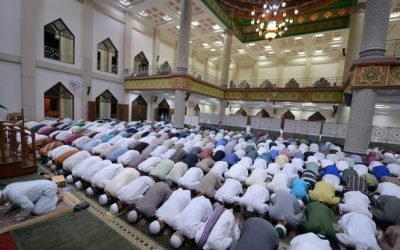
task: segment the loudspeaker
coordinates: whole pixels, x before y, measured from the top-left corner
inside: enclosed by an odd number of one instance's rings
[[[226,102],[226,107],[230,106],[229,105],[229,102]]]
[[[157,96],[152,96],[152,100],[155,104],[157,101]]]
[[[344,93],[344,98],[346,106],[347,106],[351,107],[352,98],[352,94],[350,93],[351,94],[347,93]]]
[[[87,88],[87,95],[89,95],[91,90],[91,87],[89,85]]]
[[[188,101],[189,97],[190,97],[190,93],[188,92],[186,92],[185,101]]]
[[[345,56],[346,56],[346,48],[342,48],[342,55]]]
[[[333,105],[333,110],[332,117],[334,117],[338,110],[338,106],[337,105]]]
[[[156,62],[159,62],[160,56],[157,56],[156,58]]]

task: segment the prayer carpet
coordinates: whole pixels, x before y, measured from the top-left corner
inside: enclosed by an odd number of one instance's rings
[[[131,244],[131,243],[100,220],[89,211],[84,211],[80,212],[72,212],[40,223],[16,230],[11,232],[19,250],[30,249],[52,250],[55,249],[106,249],[116,249],[120,250],[129,249],[140,249]]]
[[[0,249],[5,250],[17,250],[16,244],[15,244],[14,240],[9,232],[2,234],[0,234]]]

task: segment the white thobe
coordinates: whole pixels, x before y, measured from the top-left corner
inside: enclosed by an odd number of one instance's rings
[[[120,189],[117,193],[117,196],[120,201],[126,204],[127,204],[131,205],[136,203],[139,199],[143,197],[143,195],[151,186],[155,184],[154,180],[151,178],[147,176],[140,176],[125,186]]]
[[[117,193],[121,188],[130,183],[134,180],[140,176],[140,174],[136,169],[132,168],[125,168],[111,180],[107,182],[106,183],[104,190],[112,196],[117,198]]]
[[[194,198],[179,214],[175,216],[175,222],[173,228],[177,231],[181,233],[189,239],[194,239],[195,235],[205,223],[211,213],[213,209],[211,202],[203,196],[199,196]]]
[[[175,221],[175,216],[177,215],[190,203],[191,199],[191,194],[189,190],[184,190],[181,188],[179,188],[171,194],[171,195],[168,199],[156,212],[156,217],[160,219],[168,225],[172,227]]]
[[[239,202],[240,205],[247,208],[247,210],[251,212],[255,211],[261,214],[265,213],[268,209],[269,207],[266,203],[269,199],[269,192],[265,186],[263,185],[258,184],[254,184],[249,187],[243,197],[238,198]]]
[[[375,236],[377,235],[376,226],[374,222],[368,217],[366,215],[354,212],[350,212],[342,216],[338,223],[343,232],[336,234],[337,238],[340,242],[346,246],[355,248],[357,250],[376,250],[381,249],[378,245]]]
[[[397,185],[393,183],[389,182],[382,182],[384,183],[380,183],[375,191],[381,195],[385,195],[394,196],[398,198],[400,198],[400,186]]]
[[[92,181],[93,176],[99,171],[107,166],[112,164],[112,162],[108,160],[103,160],[103,161],[90,165],[82,172],[81,177],[84,180],[91,183]]]
[[[72,134],[70,131],[63,131],[58,134],[57,135],[55,139],[59,141],[64,141],[68,136]]]
[[[267,188],[274,193],[281,190],[290,192],[289,186],[290,182],[289,176],[283,173],[276,173],[273,178],[271,182],[267,184]]]
[[[290,179],[293,180],[297,178],[298,178],[297,169],[295,165],[291,163],[285,163],[285,164],[282,170],[280,171],[283,173],[287,174]]]
[[[356,212],[361,213],[369,217],[370,218],[372,218],[372,215],[368,209],[370,202],[369,198],[364,194],[359,191],[349,191],[344,194],[343,202],[339,204],[339,212],[342,214],[352,212]]]
[[[253,170],[259,168],[263,169],[267,169],[267,164],[265,160],[260,158],[256,158],[258,159],[255,159],[254,163],[251,167],[250,165],[250,170]]]
[[[379,161],[372,161],[369,165],[368,167],[369,171],[372,171],[374,167],[383,165],[385,164],[383,164]]]
[[[49,157],[53,159],[55,159],[64,153],[73,149],[75,149],[75,148],[68,145],[63,145],[58,147],[53,149],[54,150],[49,151],[48,156]]]
[[[248,171],[247,166],[242,164],[237,163],[233,165],[225,175],[225,178],[230,178],[235,179],[241,182],[244,182],[248,176]]]
[[[161,155],[160,154],[160,158],[165,159],[169,159],[176,151],[176,149],[172,148],[173,149],[169,149]]]
[[[361,176],[368,173],[368,167],[362,164],[355,164],[353,167],[353,169],[357,172],[358,176]]]
[[[138,165],[138,169],[143,172],[145,173],[149,173],[151,169],[153,169],[156,165],[157,163],[161,161],[161,158],[156,156],[152,156],[154,157],[151,157],[142,162]]]
[[[304,234],[298,235],[297,236],[293,238],[290,242],[290,249],[293,250],[332,250],[332,249],[328,240],[324,240],[319,238],[318,236],[313,233],[308,233]]]
[[[395,163],[391,163],[387,165],[387,167],[391,174],[395,175],[396,176],[400,176],[400,164]]]
[[[170,180],[176,184],[178,184],[179,179],[185,174],[188,169],[188,167],[186,163],[180,162],[176,162],[170,172],[165,176],[166,180]]]
[[[92,165],[94,165],[99,163],[103,160],[100,157],[96,156],[91,156],[80,162],[77,166],[72,169],[72,175],[80,178],[85,171],[88,168]]]
[[[253,160],[249,157],[242,157],[240,161],[239,160],[238,164],[242,164],[244,165],[249,169],[253,162]]]
[[[101,189],[104,189],[106,182],[113,179],[117,174],[121,172],[124,168],[122,164],[110,164],[97,172],[92,178],[91,182],[93,186],[95,186]]]
[[[63,162],[63,169],[70,172],[81,162],[91,156],[89,152],[84,150],[76,153],[69,157],[64,161]]]
[[[222,181],[224,179],[224,175],[228,170],[228,166],[227,162],[223,161],[219,161],[214,164],[215,165],[211,168],[210,172],[212,172],[218,175]]]
[[[323,181],[330,184],[334,187],[336,191],[343,191],[343,187],[344,186],[340,185],[340,180],[336,175],[328,174],[327,174],[322,177],[322,181]]]
[[[235,218],[231,210],[225,210],[220,216],[215,224],[208,237],[206,242],[203,247],[204,250],[213,249],[219,250],[228,249],[234,240],[238,240],[240,235],[240,230],[235,222]],[[197,231],[195,237],[195,242],[198,243],[201,237],[204,230],[205,224]]]
[[[233,203],[237,201],[238,197],[238,195],[242,193],[243,191],[241,183],[237,180],[233,179],[227,179],[224,183],[222,187],[217,190],[214,197],[215,199],[224,203],[232,204]]]
[[[250,186],[254,184],[263,184],[266,180],[268,176],[268,173],[266,169],[261,168],[257,168],[253,170],[250,176],[246,179],[245,184],[248,186]]]
[[[107,142],[103,142],[105,143],[101,143],[96,146],[92,148],[92,153],[95,154],[100,154],[106,149],[109,147],[112,147],[110,146],[112,145]]]
[[[141,154],[137,151],[135,150],[129,150],[117,158],[117,162],[122,164],[123,165],[129,165],[131,161],[132,161]]]
[[[200,168],[196,167],[192,167],[178,180],[178,185],[183,186],[189,189],[193,189],[197,188],[198,184],[200,184],[200,180],[204,177],[204,173],[203,172]]]
[[[280,170],[280,168],[279,164],[275,163],[271,163],[268,165],[267,172],[268,174],[273,175],[277,174]]]
[[[298,158],[294,158],[291,160],[292,164],[296,165],[295,166],[298,173],[299,171],[302,172],[304,171],[303,167],[304,165],[304,161],[302,159]]]
[[[150,153],[150,156],[155,156],[159,157],[169,149],[166,146],[162,145],[158,146]]]

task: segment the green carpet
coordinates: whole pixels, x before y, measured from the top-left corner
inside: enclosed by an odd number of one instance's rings
[[[31,173],[33,174],[30,174],[19,176],[8,178],[4,178],[0,179],[0,189],[2,189],[7,185],[11,183],[16,182],[27,181],[44,179],[44,177],[35,173]]]
[[[138,249],[134,245],[101,221],[88,211],[84,211],[74,213],[74,212],[30,226],[20,229],[11,232],[19,250],[28,249],[38,249],[42,250],[51,249],[116,249]]]

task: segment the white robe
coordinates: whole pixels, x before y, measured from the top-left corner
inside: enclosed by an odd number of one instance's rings
[[[246,207],[247,210],[251,212],[255,211],[261,214],[266,213],[264,212],[268,211],[269,206],[265,203],[270,200],[269,199],[269,192],[265,186],[263,185],[256,184],[249,186],[243,197],[238,198],[239,203],[242,207]]]
[[[139,199],[143,197],[144,193],[153,185],[155,184],[154,180],[151,178],[147,176],[140,176],[125,186],[120,189],[117,193],[117,196],[120,201],[126,204],[127,204],[131,205],[136,203]]]
[[[156,165],[157,163],[161,161],[161,158],[156,156],[152,156],[154,157],[151,157],[142,162],[138,165],[138,169],[143,172],[145,173],[149,173],[151,169],[153,169]]]
[[[257,168],[253,170],[250,176],[246,179],[245,184],[248,186],[250,186],[254,184],[263,184],[266,180],[268,176],[268,173],[266,169],[262,168]]]
[[[54,150],[49,151],[48,156],[49,157],[53,159],[55,159],[64,153],[71,150],[71,149],[75,149],[75,148],[68,145],[63,145],[58,147],[53,149]]]
[[[340,180],[336,175],[328,174],[327,174],[322,177],[322,181],[323,181],[330,184],[334,187],[336,191],[343,191],[343,187],[344,186],[340,185]]]
[[[168,199],[156,212],[156,217],[160,219],[166,223],[168,225],[172,227],[175,221],[175,216],[177,215],[190,203],[191,199],[191,194],[189,190],[184,190],[181,188],[179,188],[171,194],[171,195]]]
[[[192,167],[178,180],[178,185],[185,187],[189,189],[193,189],[197,188],[198,184],[200,184],[200,180],[204,177],[204,173],[203,172],[200,168],[194,167]]]
[[[80,162],[77,166],[72,169],[72,175],[77,177],[81,177],[85,170],[92,165],[94,165],[99,163],[103,160],[100,157],[96,156],[91,156]]]
[[[103,142],[105,143],[101,143],[96,146],[92,148],[92,154],[96,154],[98,155],[100,154],[109,147],[111,147],[111,144],[107,142]]]
[[[361,176],[367,173],[368,173],[368,167],[362,164],[355,164],[353,167],[353,169],[357,172],[358,176]]]
[[[387,165],[387,167],[391,174],[395,175],[396,176],[400,176],[400,164],[395,163],[391,163]]]
[[[248,176],[248,170],[246,165],[238,163],[236,163],[231,167],[227,173],[225,173],[225,178],[230,178],[235,179],[241,182],[245,182],[245,181]]]
[[[290,181],[289,176],[283,173],[276,173],[273,178],[271,182],[267,184],[267,188],[274,193],[281,190],[290,192],[290,187],[289,189]]]
[[[324,240],[319,238],[318,236],[313,233],[307,233],[305,234],[297,235],[297,236],[293,238],[290,242],[290,250],[332,250],[332,249],[328,240]]]
[[[180,178],[185,174],[188,169],[188,167],[186,163],[180,162],[176,162],[170,172],[165,176],[166,180],[171,180],[173,183],[178,184]]]
[[[357,250],[378,250],[382,249],[378,246],[376,238],[377,232],[375,223],[368,217],[366,215],[354,212],[350,212],[342,216],[338,223],[343,232],[336,234],[337,238],[340,242],[346,246],[355,248]]]
[[[159,156],[163,159],[169,159],[176,151],[176,149],[172,148],[173,149],[168,149],[168,150]]]
[[[97,187],[101,189],[104,189],[106,182],[112,180],[117,174],[121,172],[124,168],[122,164],[110,164],[97,172],[93,177],[92,180],[92,185]]]
[[[214,198],[219,201],[225,203],[231,204],[237,201],[238,199],[238,195],[242,193],[243,191],[241,183],[237,180],[233,179],[227,179],[223,185],[216,192]]]
[[[394,196],[398,198],[400,198],[400,186],[397,185],[393,183],[389,182],[382,182],[384,183],[380,183],[377,188],[376,191],[377,192],[381,195],[385,195]]]
[[[280,171],[280,166],[276,163],[271,163],[268,165],[267,172],[270,175],[274,175]]]
[[[223,161],[219,161],[214,164],[215,165],[211,168],[210,172],[212,172],[218,175],[222,181],[224,179],[224,175],[228,170],[228,166],[227,162]]]
[[[150,156],[155,156],[159,157],[169,149],[166,146],[162,145],[158,146],[150,153]]]
[[[233,241],[238,240],[240,235],[240,230],[235,222],[235,218],[231,210],[225,210],[220,216],[215,224],[208,237],[206,242],[202,248],[206,250],[210,249],[221,249],[221,250],[229,248]],[[198,244],[204,230],[204,223],[200,230],[198,230],[195,236],[195,242]]]
[[[84,150],[85,151],[80,151],[67,158],[64,162],[63,160],[63,169],[70,172],[81,162],[83,161],[87,158],[91,156],[89,152]]]
[[[140,153],[138,151],[134,150],[129,150],[117,158],[117,162],[122,164],[123,165],[129,165],[131,161],[132,161],[136,158],[139,157]]]
[[[173,226],[175,230],[181,233],[189,239],[193,239],[197,233],[207,220],[213,209],[211,203],[208,199],[203,196],[199,196],[192,199],[191,201],[179,214],[175,216],[175,222]]]
[[[136,169],[132,168],[125,168],[111,180],[107,182],[106,183],[104,190],[112,196],[117,198],[117,193],[121,188],[130,183],[134,180],[140,176],[140,174]]]
[[[298,178],[297,170],[296,165],[295,165],[291,163],[286,163],[281,171],[283,173],[287,174],[291,180],[293,180],[297,178]]]
[[[84,180],[88,182],[92,183],[92,179],[95,174],[102,169],[112,164],[112,162],[108,160],[103,160],[103,161],[90,165],[82,172],[81,177]]]
[[[258,159],[255,159],[254,163],[251,167],[250,165],[250,170],[253,170],[259,168],[263,169],[267,169],[267,164],[265,160],[260,158],[256,158]]]
[[[343,203],[339,203],[339,210],[340,214],[342,214],[350,212],[356,212],[361,213],[369,217],[370,218],[372,218],[372,215],[368,209],[370,202],[369,198],[364,194],[359,191],[349,191],[344,194]]]

